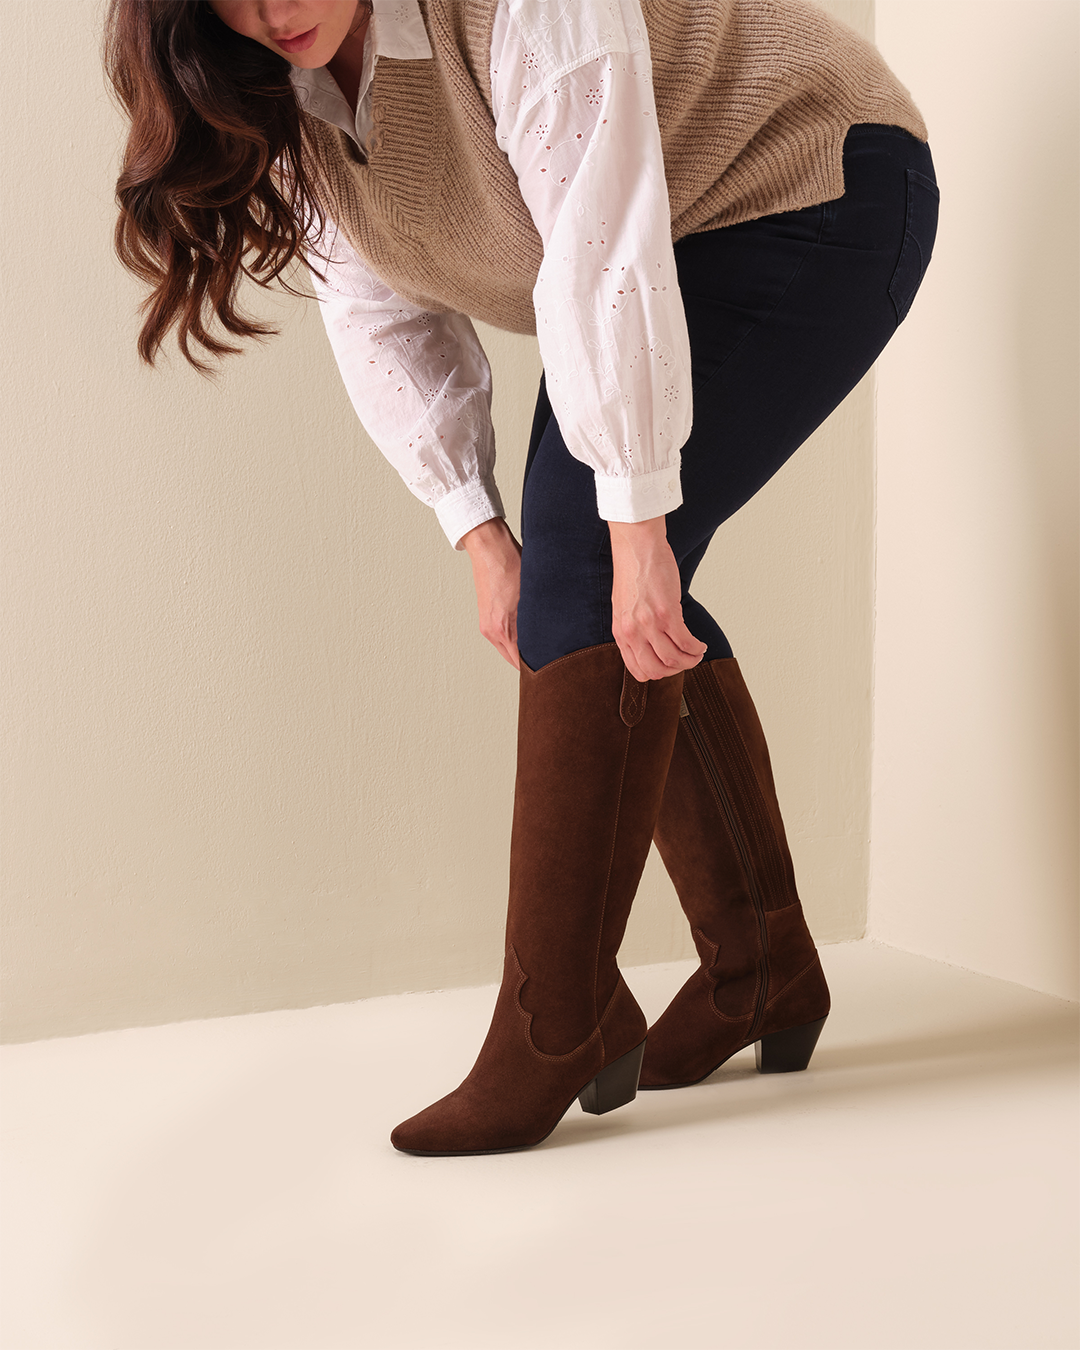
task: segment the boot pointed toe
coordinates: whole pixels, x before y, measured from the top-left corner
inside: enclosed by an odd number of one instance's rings
[[[394,1148],[400,1152],[427,1156],[445,1153],[450,1154],[468,1150],[458,1146],[472,1141],[463,1137],[460,1122],[456,1120],[452,1100],[456,1094],[449,1094],[401,1123],[391,1132],[390,1140]]]
[[[395,1128],[390,1137],[392,1145],[400,1152],[418,1156],[443,1157],[482,1155],[524,1150],[541,1143],[551,1132],[558,1120],[541,1126],[538,1134],[535,1122],[530,1122],[523,1128],[507,1128],[504,1122],[469,1122],[456,1118],[456,1113],[438,1111],[439,1102]]]
[[[533,1147],[547,1138],[578,1097],[584,1110],[597,1115],[629,1103],[635,1095],[646,1021],[622,977],[596,1031],[579,1048],[562,1055],[546,1055],[536,1050],[525,1029],[525,1018],[508,1014],[514,985],[505,981],[490,1031],[471,1073],[456,1090],[398,1126],[390,1136],[397,1150],[429,1157],[509,1152]]]
[[[422,1156],[461,1156],[515,1151],[531,1147],[545,1139],[565,1112],[565,1107],[556,1113],[549,1109],[521,1111],[521,1099],[484,1103],[463,1084],[459,1089],[397,1126],[391,1134],[391,1142],[397,1151]]]

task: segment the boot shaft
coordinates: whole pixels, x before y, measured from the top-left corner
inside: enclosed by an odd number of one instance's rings
[[[677,728],[682,675],[641,685],[630,676],[614,643],[570,654],[534,672],[522,665],[520,691],[517,774],[511,850],[510,895],[507,926],[508,968],[514,960],[526,975],[520,1003],[535,1018],[535,1035],[546,1053],[563,1053],[592,1033],[615,990],[618,977],[615,959],[651,841]]]
[[[656,843],[690,923],[715,1011],[737,1022],[748,1018],[756,1028],[763,1023],[774,995],[816,962],[816,953],[801,910],[764,733],[736,660],[729,658],[705,663],[687,674],[684,684],[682,714],[655,834]]]
[[[701,800],[698,784],[686,785],[692,779],[702,775],[724,823],[730,845],[738,858],[744,885],[756,891],[765,912],[799,903],[789,847],[777,797],[768,748],[758,715],[735,658],[707,662],[686,675],[679,740],[681,777],[672,781],[671,800],[665,799],[659,826],[661,835],[686,834],[672,808],[679,789],[683,785],[681,808],[686,811],[688,796]],[[689,761],[697,761],[697,773],[689,770]]]

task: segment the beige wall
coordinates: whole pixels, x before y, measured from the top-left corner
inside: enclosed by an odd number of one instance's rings
[[[138,289],[111,257],[112,193],[120,131],[96,62],[100,6],[5,0],[9,74],[0,91],[4,131],[5,604],[0,631],[5,656],[4,993],[9,1040],[494,980],[499,968],[513,762],[516,679],[476,634],[468,566],[366,441],[343,394],[313,304],[278,301],[284,335],[229,365],[213,385],[173,360],[149,372],[134,357]],[[859,935],[866,901],[871,664],[872,385],[868,381],[716,544],[698,590],[728,629],[761,701],[812,923],[824,940]],[[503,488],[513,516],[538,368],[534,343],[484,332],[495,370]],[[665,877],[652,863],[623,953],[629,963],[685,956],[690,944]],[[833,6],[866,28],[870,1]]]
[[[939,242],[924,292],[878,368],[879,480],[871,935],[896,945],[1058,994],[1076,997],[1077,649],[1077,6],[1068,0],[877,0],[878,42],[895,69],[902,70],[927,120],[943,195]]]

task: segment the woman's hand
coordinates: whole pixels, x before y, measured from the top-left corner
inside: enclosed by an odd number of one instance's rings
[[[503,519],[494,517],[465,534],[461,541],[471,560],[477,600],[481,633],[515,669],[521,669],[517,646],[517,613],[520,590],[520,562],[521,548]]]
[[[682,620],[681,582],[675,558],[667,541],[665,517],[637,523],[609,522],[614,568],[612,599],[613,635],[631,675],[639,681],[662,678],[699,664],[707,645],[692,636]]]

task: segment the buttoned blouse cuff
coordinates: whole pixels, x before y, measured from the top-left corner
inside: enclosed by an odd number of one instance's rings
[[[452,546],[460,551],[463,536],[477,526],[492,518],[505,517],[505,512],[498,489],[493,478],[489,476],[468,483],[448,493],[433,504],[440,524]]]
[[[598,514],[603,520],[630,523],[652,519],[675,510],[682,502],[680,468],[678,462],[668,468],[629,477],[620,477],[599,473],[595,474]]]

